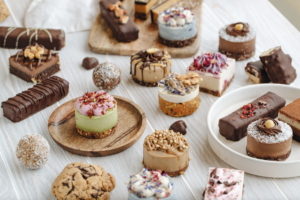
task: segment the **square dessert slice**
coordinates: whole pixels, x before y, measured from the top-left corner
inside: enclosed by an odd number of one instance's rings
[[[253,82],[257,84],[264,83],[269,83],[271,81],[263,66],[263,63],[259,60],[260,61],[251,62],[247,63],[247,67],[246,65],[245,70],[246,73]]]
[[[138,18],[143,19],[147,19],[147,16],[150,11],[150,9],[159,1],[157,0],[135,0],[135,17]]]
[[[26,81],[35,83],[40,82],[46,79],[60,70],[60,66],[59,57],[58,53],[54,53],[50,50],[46,49],[43,45],[39,45],[35,43],[30,46],[27,46],[26,48],[14,55],[9,58],[10,73]]]
[[[187,68],[186,72],[195,72],[199,74],[199,77],[203,79],[200,86],[200,91],[216,96],[220,97],[225,91],[229,86],[232,81],[233,81],[235,73],[235,59],[227,58],[224,54],[218,53],[204,53],[193,59],[195,61]]]
[[[217,168],[210,167],[207,179],[205,190],[203,194],[204,196],[204,200],[219,199],[229,199],[240,200],[243,198],[244,176],[244,171],[232,169],[221,168],[215,167]]]
[[[278,115],[278,119],[290,125],[293,131],[293,139],[297,141],[298,142],[300,142],[300,98],[298,99],[284,107],[280,109]]]

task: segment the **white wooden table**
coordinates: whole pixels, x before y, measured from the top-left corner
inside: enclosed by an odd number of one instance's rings
[[[68,163],[81,161],[101,165],[107,171],[113,174],[116,179],[116,187],[111,193],[111,200],[127,199],[126,184],[131,174],[138,173],[142,168],[142,146],[144,138],[154,130],[167,128],[177,119],[164,115],[158,107],[157,88],[148,88],[137,85],[132,80],[129,73],[129,57],[95,54],[89,50],[88,43],[89,31],[67,34],[67,46],[60,52],[61,62],[61,70],[57,75],[67,79],[70,83],[70,92],[68,96],[56,104],[19,123],[14,123],[3,117],[2,109],[0,110],[0,199],[55,199],[51,192],[51,185],[57,176]],[[118,65],[122,71],[122,82],[111,94],[122,96],[132,100],[142,107],[147,117],[147,126],[143,135],[137,143],[127,150],[118,154],[106,157],[87,157],[72,155],[58,146],[52,139],[47,128],[48,119],[52,112],[60,105],[79,96],[84,92],[97,90],[92,81],[92,71],[88,71],[81,67],[82,59],[87,56],[94,56],[101,62],[111,61]],[[256,55],[250,61],[257,60],[260,53],[274,46],[281,45],[285,53],[290,54],[293,59],[293,66],[297,68],[298,76],[300,76],[300,59],[299,55],[300,39],[300,33],[266,0],[210,0],[206,0],[203,7],[202,43],[198,52],[217,51],[218,43],[218,31],[220,27],[231,22],[242,21],[249,22],[257,31]],[[205,186],[209,166],[230,167],[213,153],[207,141],[206,117],[209,109],[217,98],[206,94],[201,93],[200,97],[202,101],[199,109],[193,115],[183,118],[188,125],[188,132],[186,136],[190,143],[190,166],[184,175],[174,179],[177,186],[177,199],[202,199],[202,193]],[[287,179],[280,179],[264,178],[246,174],[245,181],[244,199],[299,199],[300,177]],[[45,166],[38,170],[28,170],[21,165],[15,156],[15,149],[20,138],[27,133],[38,133],[47,139],[51,147],[51,154],[49,160]],[[8,58],[17,51],[15,50],[0,49],[0,102],[4,101],[20,92],[32,87],[32,83],[27,83],[9,73]],[[27,0],[6,0],[13,14],[0,26],[21,26],[25,12],[31,1]],[[248,61],[237,62],[235,79],[226,93],[240,87],[251,84],[243,70]],[[185,59],[173,59],[173,72],[184,73],[186,66],[192,62],[192,58]],[[300,77],[291,85],[300,86]]]

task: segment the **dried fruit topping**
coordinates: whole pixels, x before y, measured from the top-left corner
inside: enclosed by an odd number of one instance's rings
[[[243,110],[241,114],[240,112],[240,118],[244,119],[252,117],[256,114],[255,109],[257,109],[257,104],[249,104],[245,105],[240,109]]]

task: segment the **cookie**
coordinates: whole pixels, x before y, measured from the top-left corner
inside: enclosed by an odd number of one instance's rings
[[[59,200],[71,199],[92,200],[108,200],[110,197],[110,193],[115,187],[115,178],[110,174],[104,171],[102,167],[97,165],[87,164],[80,162],[75,162],[67,165],[58,177],[57,177],[52,185],[52,194]]]
[[[10,14],[10,13],[4,1],[5,0],[0,0],[0,23],[7,18]]]

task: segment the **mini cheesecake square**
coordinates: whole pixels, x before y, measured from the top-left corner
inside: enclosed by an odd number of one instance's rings
[[[297,141],[298,142],[300,142],[300,98],[298,99],[284,107],[280,109],[278,115],[278,119],[290,125],[293,131],[293,139]]]
[[[200,85],[200,91],[219,97],[223,95],[223,94],[229,86],[232,81],[233,81],[235,73],[235,59],[227,58],[224,54],[218,53],[205,53],[195,58],[193,63],[187,68],[186,72],[195,72],[199,74],[199,77],[203,79]]]
[[[219,199],[229,199],[240,200],[243,198],[244,176],[244,171],[232,169],[221,168],[215,167],[217,168],[210,167],[207,179],[205,190],[203,194],[204,198],[204,200]]]

